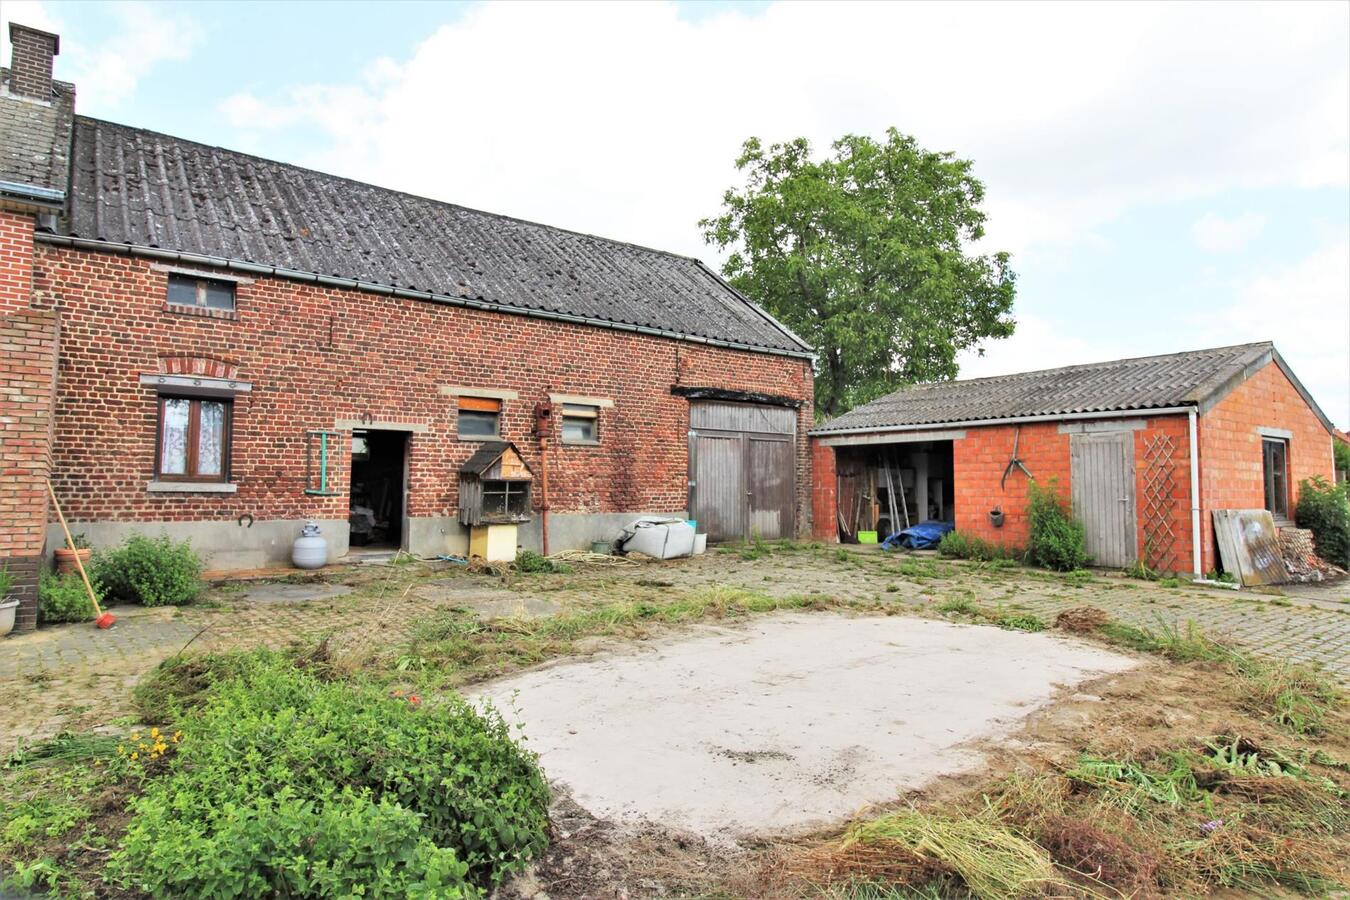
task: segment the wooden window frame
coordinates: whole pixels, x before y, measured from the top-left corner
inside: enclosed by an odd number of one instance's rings
[[[1290,440],[1281,437],[1263,436],[1261,446],[1262,456],[1263,500],[1265,507],[1277,522],[1286,522],[1290,520],[1289,460]],[[1283,486],[1282,510],[1273,509],[1272,496],[1276,494],[1275,487],[1275,474],[1268,465],[1270,454],[1267,445],[1279,445],[1282,449],[1283,471],[1279,480]]]
[[[502,434],[502,417],[504,404],[500,399],[469,396],[460,396],[457,400],[456,429],[456,435],[459,440],[466,441],[487,441],[500,439]],[[492,434],[462,434],[459,428],[460,414],[467,411],[477,413],[491,413],[494,417],[494,429]]]
[[[155,481],[170,483],[226,483],[230,481],[233,431],[233,397],[209,397],[162,393],[156,396],[157,409],[154,466]],[[169,400],[189,401],[186,473],[162,473],[163,432],[165,404]],[[222,464],[220,473],[207,475],[194,474],[197,470],[200,429],[201,402],[220,402],[224,408],[224,420],[222,430]]]
[[[563,444],[569,446],[599,446],[601,442],[600,417],[600,405],[564,402],[561,406],[560,437]],[[582,419],[592,421],[593,437],[589,439],[569,439],[566,435],[567,419]]]
[[[238,285],[233,281],[211,278],[204,276],[196,276],[180,272],[169,272],[166,279],[165,303],[172,308],[189,310],[208,311],[224,314],[232,314],[237,311],[238,301]],[[170,288],[175,280],[194,282],[196,287],[196,303],[192,304],[183,303],[170,299]],[[228,309],[209,306],[206,302],[206,288],[208,283],[229,289],[231,301]]]

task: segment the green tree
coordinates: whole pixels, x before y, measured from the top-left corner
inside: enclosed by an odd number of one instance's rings
[[[746,141],[736,166],[745,175],[744,187],[726,191],[721,215],[701,221],[706,242],[731,252],[722,271],[733,286],[763,306],[817,349],[816,406],[819,416],[831,417],[906,384],[955,377],[957,353],[988,338],[1008,337],[1013,331],[1014,278],[1007,253],[973,255],[968,247],[984,235],[983,184],[971,175],[972,162],[920,148],[914,139],[891,128],[882,143],[866,136],[847,135],[834,143],[828,159],[814,159],[809,142],[801,138],[765,149],[756,137]]]

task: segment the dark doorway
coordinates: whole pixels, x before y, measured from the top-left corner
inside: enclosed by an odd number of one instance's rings
[[[952,440],[894,443],[863,443],[836,447],[838,527],[841,542],[856,542],[859,530],[875,531],[879,541],[912,525],[927,521],[955,522],[954,458]]]
[[[399,431],[355,430],[353,434],[349,520],[351,545],[393,549],[402,548],[405,505],[407,434]]]

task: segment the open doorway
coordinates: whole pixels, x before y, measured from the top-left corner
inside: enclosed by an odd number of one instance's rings
[[[372,550],[394,550],[402,548],[405,511],[407,434],[400,431],[354,430],[352,439],[351,486],[349,518],[350,528],[350,543],[353,548],[368,548]]]
[[[859,531],[874,531],[881,540],[912,525],[927,521],[955,522],[955,496],[952,440],[874,444],[836,447],[838,519],[840,541],[857,542]]]

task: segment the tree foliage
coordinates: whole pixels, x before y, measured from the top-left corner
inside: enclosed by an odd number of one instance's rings
[[[984,236],[983,184],[972,176],[972,162],[920,148],[914,139],[891,128],[883,141],[850,134],[833,143],[830,157],[816,160],[806,138],[765,148],[756,137],[746,141],[736,166],[744,174],[745,186],[725,193],[721,215],[701,221],[706,241],[731,252],[723,271],[732,285],[765,308],[817,349],[816,407],[827,418],[909,383],[955,377],[957,353],[990,338],[1008,337],[1013,331],[1014,278],[1007,253],[973,255],[968,245]]]

